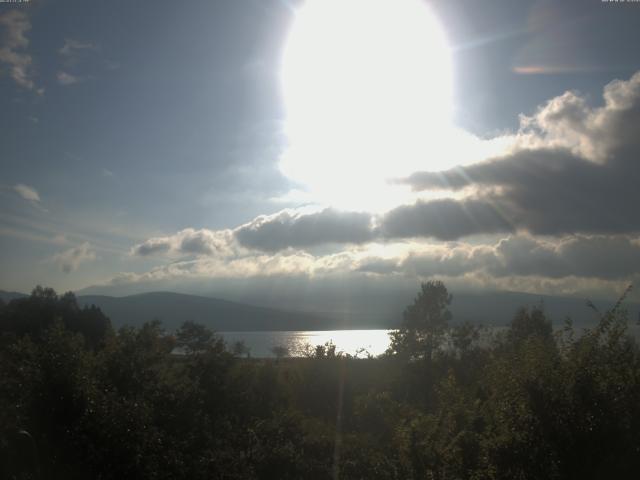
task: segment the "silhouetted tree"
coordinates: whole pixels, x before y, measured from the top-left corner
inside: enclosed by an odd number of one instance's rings
[[[217,339],[212,331],[203,325],[192,321],[185,321],[176,332],[176,342],[177,346],[183,349],[187,354],[201,353],[210,348]]]
[[[244,341],[240,340],[234,342],[231,348],[231,351],[235,356],[239,357],[246,356],[248,359],[250,356],[250,349],[246,344]]]
[[[512,342],[520,342],[532,336],[538,337],[542,339],[548,340],[552,339],[553,330],[551,322],[546,316],[542,307],[535,307],[531,308],[521,307],[512,320],[508,332],[508,339]]]
[[[10,332],[20,335],[29,335],[35,340],[41,339],[45,331],[53,325],[56,321],[60,321],[68,331],[82,334],[86,342],[93,348],[102,344],[111,330],[110,320],[102,312],[99,308],[94,306],[82,308],[78,305],[75,295],[70,291],[59,297],[53,289],[37,286],[29,297],[14,299],[4,308],[0,312],[0,332]]]
[[[52,290],[39,288],[27,302],[9,303],[10,317],[0,313],[0,478],[31,478],[39,471],[43,478],[69,478],[240,479],[303,478],[448,479],[567,479],[636,478],[640,467],[640,349],[626,331],[626,319],[621,303],[598,318],[598,326],[557,344],[549,322],[540,309],[521,309],[516,313],[506,334],[472,349],[478,330],[470,324],[448,329],[450,296],[441,282],[427,282],[405,313],[403,324],[394,337],[393,350],[417,359],[433,357],[433,361],[398,362],[393,356],[359,359],[340,354],[331,343],[306,349],[304,357],[282,362],[238,358],[222,339],[203,326],[187,321],[174,337],[166,334],[159,320],[109,333],[95,348],[88,345],[74,320],[87,314],[70,294],[59,297]],[[176,337],[189,354],[175,356]],[[440,348],[444,339],[449,338],[456,350]]]
[[[391,333],[391,341],[390,352],[407,356],[411,358],[431,358],[435,350],[440,346],[444,334],[452,317],[448,307],[452,300],[452,296],[448,292],[443,282],[439,281],[429,281],[421,284],[421,289],[413,303],[406,308],[403,314],[403,320],[399,329]]]
[[[290,352],[288,347],[283,345],[277,345],[271,348],[271,352],[275,355],[276,359],[280,359],[288,356]]]
[[[451,338],[453,346],[461,355],[467,354],[474,342],[477,342],[480,337],[480,328],[477,326],[469,322],[464,322],[463,324],[455,326],[451,331]]]

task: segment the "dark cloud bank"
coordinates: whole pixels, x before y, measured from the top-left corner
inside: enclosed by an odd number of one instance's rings
[[[640,278],[640,215],[637,210],[640,199],[640,71],[627,81],[614,81],[605,87],[602,107],[592,107],[576,92],[568,92],[550,101],[529,117],[523,117],[513,148],[501,157],[441,172],[418,172],[400,181],[416,191],[444,190],[458,192],[459,196],[399,206],[381,215],[327,209],[312,213],[287,210],[268,216],[261,216],[233,230],[216,231],[187,229],[172,236],[150,239],[131,250],[138,255],[166,253],[225,256],[229,258],[260,252],[279,255],[329,244],[355,245],[410,239],[432,239],[454,243],[417,250],[395,259],[383,258],[350,260],[351,271],[379,274],[402,274],[457,277],[472,274],[488,275],[496,279],[511,277],[541,277],[552,279],[575,277],[609,280]],[[474,235],[491,235],[493,243],[481,245],[463,244],[454,241]],[[496,241],[497,234],[507,238]]]
[[[235,231],[236,239],[244,246],[270,251],[293,247],[297,248],[332,242],[360,244],[376,239],[384,240],[414,237],[425,237],[440,240],[453,240],[472,235],[525,231],[535,235],[598,234],[634,234],[640,232],[640,215],[636,207],[640,201],[640,72],[627,81],[614,81],[604,88],[604,106],[592,109],[577,93],[569,92],[550,101],[531,117],[523,117],[517,144],[512,153],[480,163],[441,172],[418,172],[401,181],[415,190],[470,190],[470,194],[462,200],[445,199],[419,202],[398,207],[377,218],[365,213],[346,213],[328,209],[318,213],[303,215],[280,214],[272,217],[261,217]]]

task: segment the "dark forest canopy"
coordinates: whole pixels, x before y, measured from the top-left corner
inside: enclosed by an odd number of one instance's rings
[[[627,334],[625,313],[620,302],[610,311],[598,313],[599,325],[579,336],[569,321],[563,331],[554,333],[543,308],[524,308],[514,313],[508,330],[481,345],[475,325],[452,324],[448,306],[456,301],[441,282],[423,283],[413,303],[407,306],[400,328],[394,333],[389,351],[379,358],[357,359],[339,353],[332,344],[313,349],[303,358],[245,359],[242,349],[227,346],[221,338],[204,326],[188,321],[173,334],[166,333],[158,321],[114,331],[98,308],[79,308],[72,294],[59,296],[49,289],[37,288],[30,297],[0,306],[0,478],[316,479],[329,478],[360,479],[565,479],[636,478],[640,463],[640,350]],[[184,355],[171,354],[180,345]]]
[[[20,335],[27,334],[37,340],[58,321],[70,332],[82,334],[87,344],[96,348],[104,339],[111,327],[110,320],[103,314],[101,310],[93,305],[80,308],[73,292],[68,292],[59,297],[53,289],[37,286],[28,297],[12,299],[0,312],[0,332],[10,332]]]

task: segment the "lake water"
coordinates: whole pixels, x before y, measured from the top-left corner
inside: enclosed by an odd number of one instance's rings
[[[242,341],[249,348],[251,357],[263,358],[274,357],[273,347],[285,347],[290,356],[303,356],[305,352],[317,345],[323,345],[328,342],[332,342],[336,347],[336,352],[342,352],[362,358],[369,355],[378,356],[385,352],[390,342],[389,334],[392,330],[382,329],[373,329],[369,330],[341,330],[319,331],[267,331],[245,332],[218,332],[231,348],[236,341]],[[504,327],[490,327],[482,331],[480,343],[489,342],[493,335],[506,329]],[[628,334],[635,337],[636,341],[640,341],[640,325],[628,325]],[[581,329],[577,327],[578,336]]]
[[[305,350],[332,341],[336,346],[336,352],[342,352],[363,357],[369,355],[376,356],[384,353],[390,343],[388,334],[390,330],[382,329],[378,330],[342,330],[320,331],[269,331],[247,332],[218,332],[231,348],[236,341],[242,341],[250,350],[251,357],[274,357],[272,349],[276,347],[286,347],[290,356],[300,356],[304,354]]]

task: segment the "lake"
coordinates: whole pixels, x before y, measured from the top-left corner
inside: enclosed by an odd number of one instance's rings
[[[368,330],[339,330],[317,331],[264,331],[242,332],[218,332],[231,348],[234,342],[241,341],[250,349],[250,356],[260,358],[266,358],[275,356],[272,350],[275,347],[286,347],[290,356],[304,356],[305,350],[332,341],[336,346],[336,352],[342,352],[362,358],[369,355],[377,356],[385,352],[390,343],[389,334],[392,330],[384,329],[372,329]],[[505,330],[505,327],[489,327],[481,331],[481,343],[489,342],[493,335]],[[629,324],[627,332],[637,340],[640,340],[640,326]],[[578,327],[575,332],[580,335],[582,328]],[[555,331],[559,331],[558,325]]]
[[[250,350],[251,357],[275,357],[272,351],[274,347],[287,347],[290,356],[302,356],[307,348],[312,348],[330,341],[336,345],[336,352],[342,352],[363,357],[369,355],[376,356],[384,353],[389,344],[389,330],[381,329],[377,330],[340,330],[318,331],[266,331],[244,332],[219,332],[230,347],[237,341],[242,341]]]

